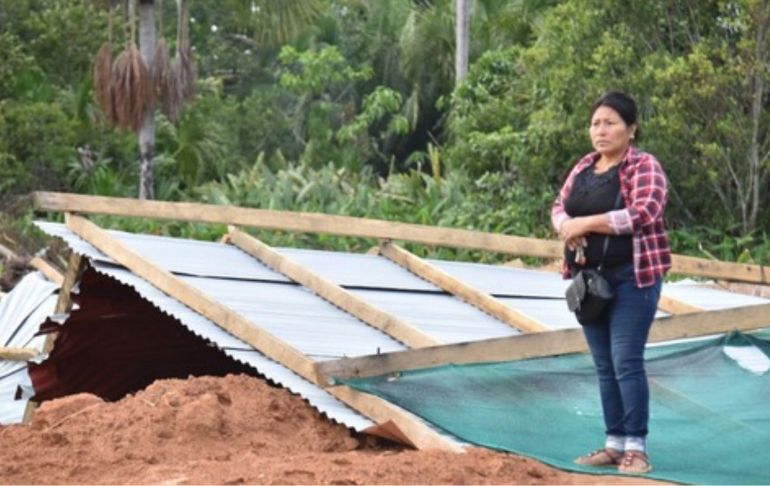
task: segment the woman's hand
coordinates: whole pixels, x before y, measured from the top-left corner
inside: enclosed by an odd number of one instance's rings
[[[586,219],[578,217],[568,219],[562,223],[559,233],[560,238],[565,242],[570,249],[574,250],[575,248],[570,247],[570,243],[574,244],[579,239],[585,240],[585,235],[590,232],[588,227],[585,223]]]
[[[585,255],[583,250],[587,245],[587,241],[584,233],[581,232],[583,227],[580,221],[576,220],[576,218],[572,218],[565,221],[561,226],[559,233],[560,238],[564,241],[567,248],[575,253],[575,262],[579,265],[585,264]]]
[[[571,250],[571,251],[575,251],[579,248],[585,248],[587,245],[587,241],[585,237],[579,237],[572,239],[565,241],[565,246]]]

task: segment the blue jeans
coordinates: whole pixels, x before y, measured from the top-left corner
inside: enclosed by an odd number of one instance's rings
[[[616,296],[595,322],[582,327],[594,361],[598,376],[602,406],[607,435],[645,437],[648,432],[649,408],[649,390],[644,363],[644,350],[650,328],[655,315],[663,281],[659,277],[654,285],[642,288],[636,287],[633,265],[628,264],[603,272]]]

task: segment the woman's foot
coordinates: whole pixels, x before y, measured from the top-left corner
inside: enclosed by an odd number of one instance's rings
[[[650,472],[652,469],[648,456],[643,451],[627,450],[624,454],[618,468],[619,472],[629,474],[644,474]]]
[[[603,448],[592,452],[586,455],[578,457],[574,462],[574,463],[587,466],[604,467],[619,465],[624,457],[623,452],[615,449],[607,448]]]

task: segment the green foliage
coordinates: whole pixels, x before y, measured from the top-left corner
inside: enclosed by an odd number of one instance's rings
[[[0,104],[0,151],[3,155],[0,165],[0,176],[3,192],[24,193],[38,187],[57,189],[63,188],[59,179],[67,164],[74,156],[74,150],[70,143],[73,137],[73,127],[61,105],[41,102],[27,103],[14,102],[9,100]]]
[[[106,31],[106,15],[98,9],[94,2],[63,0],[38,1],[40,8],[32,10],[31,14],[23,23],[24,38],[28,45],[29,53],[35,58],[52,83],[58,86],[76,85],[87,75],[90,69],[92,57],[103,40],[101,36],[93,33]]]
[[[23,71],[29,71],[35,69],[33,57],[25,53],[21,40],[14,34],[10,32],[2,32],[0,35],[0,50],[4,55],[3,61],[0,65],[0,99],[10,98],[15,93],[16,76]]]
[[[236,99],[223,96],[220,84],[216,80],[209,79],[199,82],[199,100],[186,110],[176,127],[159,114],[157,147],[160,154],[159,177],[166,180],[178,180],[180,189],[192,189],[205,180],[220,180],[230,172],[240,170],[242,158],[237,155],[238,131],[229,129],[229,124],[239,118],[239,108]]]
[[[280,78],[281,85],[297,94],[308,94],[312,96],[320,96],[337,91],[351,82],[368,79],[371,75],[371,69],[356,70],[350,66],[336,47],[327,47],[317,51],[311,51],[299,52],[291,46],[285,46],[278,57],[284,68]]]
[[[418,171],[392,175],[386,179],[379,178],[371,170],[351,171],[330,164],[318,169],[303,165],[291,165],[282,170],[272,171],[261,157],[251,168],[230,176],[224,182],[207,184],[199,188],[196,199],[216,204],[228,204],[269,209],[327,213],[496,232],[509,234],[544,235],[550,204],[544,192],[534,192],[520,186],[512,186],[510,177],[500,174],[489,174],[475,181],[462,170],[452,171],[445,179],[430,176]],[[323,248],[359,252],[364,251],[377,242],[354,238],[269,232],[259,232],[260,237],[270,244]],[[414,251],[439,257],[501,262],[506,256],[441,248],[429,249],[421,248]]]
[[[742,263],[766,265],[770,264],[770,236],[767,232],[746,234],[740,233],[740,228],[736,227],[733,232],[726,234],[709,226],[697,226],[693,228],[669,230],[669,238],[674,252],[703,258]]]

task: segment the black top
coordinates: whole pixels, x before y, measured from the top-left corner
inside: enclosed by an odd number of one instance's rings
[[[564,204],[565,212],[571,217],[587,216],[598,214],[625,207],[622,197],[616,208],[616,200],[620,189],[619,164],[604,172],[596,175],[592,166],[587,168],[577,175],[570,192]],[[604,269],[633,262],[632,235],[609,235],[609,243],[606,255],[604,259]],[[586,260],[586,266],[595,267],[600,263],[606,235],[592,233],[587,235],[588,246],[584,249]],[[565,258],[571,267],[575,267],[575,252],[565,247]]]

